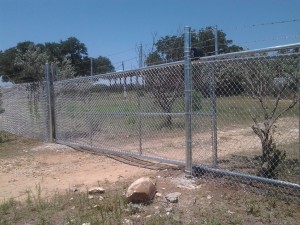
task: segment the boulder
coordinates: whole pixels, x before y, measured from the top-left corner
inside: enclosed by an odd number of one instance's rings
[[[126,194],[126,197],[129,202],[136,203],[140,203],[147,202],[153,199],[156,193],[156,188],[155,183],[151,178],[147,177],[142,177],[132,183],[129,187]]]

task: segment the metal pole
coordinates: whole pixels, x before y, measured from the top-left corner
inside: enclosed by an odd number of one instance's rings
[[[48,117],[49,135],[49,142],[54,142],[55,136],[55,125],[54,106],[54,98],[53,79],[53,75],[50,71],[49,67],[49,63],[47,62],[45,66],[46,87],[46,88],[48,104]]]
[[[185,106],[185,130],[186,152],[186,166],[185,170],[186,174],[186,177],[191,177],[192,173],[192,133],[191,120],[192,114],[191,116],[192,110],[192,81],[191,60],[191,27],[186,26],[184,29],[184,73],[185,95],[185,100],[184,98]]]
[[[298,111],[299,116],[300,114],[300,59],[299,61],[300,57],[299,55],[298,57],[298,61],[299,59],[298,66],[298,108],[299,106]],[[299,155],[298,161],[299,165],[299,169],[300,167],[300,120],[299,118],[298,130],[299,130],[298,135],[298,139]],[[299,185],[300,183],[300,170],[299,172]]]
[[[211,81],[211,101],[212,121],[212,165],[213,167],[217,167],[217,158],[218,160],[217,151],[217,112],[216,99],[217,101],[216,94],[216,90],[215,73],[215,69],[212,65],[211,70],[211,77],[210,75]],[[214,29],[215,49],[215,55],[218,55],[218,30],[216,25]]]
[[[141,109],[141,99],[140,87],[138,79],[138,76],[136,76],[137,93],[138,107],[138,127],[139,145],[139,154],[142,155],[142,132]],[[143,52],[142,48],[142,44],[140,44],[139,47],[139,68],[142,68],[143,64],[142,52]]]
[[[217,124],[217,118],[216,95],[215,73],[215,69],[212,65],[210,75],[210,88],[211,106],[211,116],[212,134],[212,166],[215,167],[217,166]]]
[[[214,33],[215,47],[215,55],[218,55],[218,30],[216,25],[214,29]]]
[[[90,72],[91,77],[93,74],[93,65],[92,56],[90,59],[90,67],[91,65]]]

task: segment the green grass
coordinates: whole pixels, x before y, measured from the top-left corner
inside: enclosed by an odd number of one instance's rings
[[[208,181],[206,185],[213,185],[210,192],[213,197],[209,202],[206,198],[206,192],[202,190],[195,191],[189,195],[185,192],[185,197],[180,199],[181,204],[172,205],[173,209],[172,213],[166,214],[164,208],[167,206],[165,202],[157,200],[144,205],[136,205],[127,202],[122,192],[125,192],[121,184],[118,188],[112,188],[102,195],[103,199],[99,201],[99,196],[95,195],[91,200],[86,192],[70,192],[60,193],[56,192],[53,196],[44,196],[43,192],[38,185],[35,191],[27,191],[27,198],[23,201],[18,201],[11,199],[0,203],[0,224],[70,224],[74,225],[88,223],[92,225],[109,224],[113,225],[126,223],[146,225],[183,225],[181,224],[194,225],[249,224],[254,224],[258,221],[264,224],[268,223],[273,224],[285,222],[292,224],[290,222],[299,218],[299,206],[297,201],[282,200],[280,196],[275,194],[268,194],[264,195],[249,191],[243,190],[234,191],[235,186],[227,186],[224,184],[215,186]],[[196,196],[198,204],[191,205],[192,201]],[[160,203],[160,209],[158,213],[154,208]],[[220,193],[219,191],[225,188],[227,192]]]

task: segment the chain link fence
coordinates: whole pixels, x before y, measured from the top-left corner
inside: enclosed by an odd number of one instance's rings
[[[300,184],[299,148],[299,47],[289,49],[275,49],[247,54],[243,53],[232,56],[220,56],[208,58],[202,61],[193,63],[194,92],[198,93],[203,103],[203,109],[212,112],[212,133],[207,132],[201,133],[193,132],[193,164],[207,165],[196,167],[196,173],[202,173],[203,169],[215,173],[232,176],[241,176],[271,183],[273,179],[294,184]],[[206,143],[203,137],[212,137]]]
[[[98,151],[104,151],[154,159],[159,161],[185,165],[188,153],[187,140],[191,140],[191,153],[193,170],[196,176],[207,172],[235,177],[241,177],[299,188],[300,177],[299,154],[299,45],[293,45],[285,48],[281,47],[257,51],[251,51],[203,58],[191,62],[192,86],[191,101],[191,137],[186,137],[186,121],[185,94],[185,63],[181,62],[148,67],[134,70],[53,82],[54,99],[54,116],[55,142]],[[1,129],[16,134],[38,138],[45,140],[49,138],[49,106],[44,84],[24,84],[1,89],[4,112],[1,116]]]
[[[14,85],[10,87],[5,87],[1,88],[2,98],[2,107],[4,111],[0,116],[0,129],[14,134],[31,138],[35,138],[43,140],[48,140],[48,116],[47,99],[47,95],[45,89],[45,82],[39,83],[30,83]]]

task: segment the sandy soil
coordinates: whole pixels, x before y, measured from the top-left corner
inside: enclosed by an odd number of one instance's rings
[[[59,191],[76,188],[82,190],[92,186],[98,185],[98,183],[109,182],[114,182],[120,180],[125,180],[131,177],[150,175],[155,172],[149,169],[141,168],[122,163],[118,161],[103,155],[96,155],[84,152],[77,151],[63,145],[42,143],[37,146],[32,148],[22,150],[23,154],[17,157],[0,158],[0,199],[6,199],[11,197],[18,198],[26,195],[26,191],[35,189],[39,185],[43,191],[48,194],[55,191]]]

